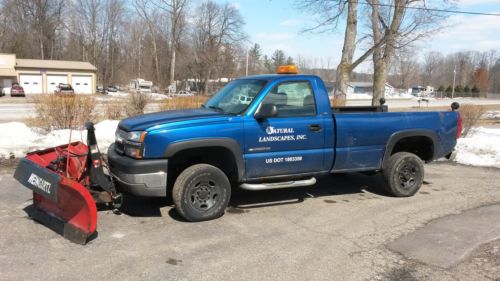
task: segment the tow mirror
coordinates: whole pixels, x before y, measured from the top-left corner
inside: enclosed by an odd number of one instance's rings
[[[266,103],[268,104],[261,104],[260,106],[254,115],[255,119],[259,120],[272,117],[276,117],[278,115],[278,111],[276,105],[271,103]]]

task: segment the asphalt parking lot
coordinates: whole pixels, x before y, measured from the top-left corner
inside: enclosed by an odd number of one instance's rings
[[[282,280],[494,280],[500,277],[500,243],[495,241],[477,248],[452,268],[440,268],[418,262],[391,250],[387,245],[392,241],[423,227],[432,220],[482,206],[500,203],[500,169],[468,167],[446,163],[427,164],[425,182],[418,195],[410,198],[391,198],[382,192],[383,181],[381,177],[358,174],[321,178],[316,186],[308,188],[255,192],[239,192],[233,196],[232,205],[221,219],[200,223],[183,222],[166,200],[130,198],[122,215],[116,215],[107,210],[99,212],[98,237],[85,246],[72,244],[55,233],[29,219],[24,209],[30,205],[31,193],[16,182],[7,168],[0,175],[0,238],[0,280]]]

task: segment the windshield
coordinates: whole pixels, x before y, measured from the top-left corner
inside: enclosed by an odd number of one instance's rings
[[[253,100],[260,92],[267,82],[266,80],[254,79],[243,79],[237,80],[231,82],[224,87],[203,106],[229,114],[238,114],[244,111],[250,104]]]

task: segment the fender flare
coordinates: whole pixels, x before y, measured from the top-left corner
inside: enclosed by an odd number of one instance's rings
[[[425,129],[415,129],[417,130],[411,129],[413,130],[405,130],[396,132],[392,134],[387,142],[382,163],[382,169],[389,159],[390,155],[396,144],[399,140],[409,137],[427,137],[432,140],[433,147],[432,156],[431,160],[435,159],[437,152],[436,150],[438,141],[438,135],[434,131]]]
[[[167,146],[167,148],[164,154],[167,158],[173,157],[177,153],[189,149],[208,147],[216,147],[228,149],[232,153],[235,160],[237,166],[238,176],[238,181],[242,181],[244,177],[245,173],[245,163],[242,154],[240,146],[234,139],[228,138],[204,138],[202,139],[186,140],[173,143]]]

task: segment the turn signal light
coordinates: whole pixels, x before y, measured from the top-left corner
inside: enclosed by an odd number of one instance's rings
[[[298,74],[298,69],[296,65],[282,65],[284,66],[279,66],[277,70],[277,74]]]

